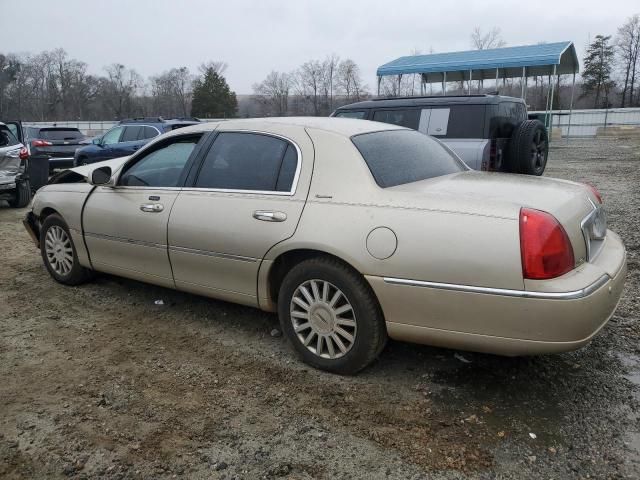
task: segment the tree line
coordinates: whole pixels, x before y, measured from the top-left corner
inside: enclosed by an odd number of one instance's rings
[[[225,62],[211,61],[202,64],[195,75],[186,67],[176,67],[145,80],[135,69],[117,63],[106,66],[102,75],[89,74],[87,63],[70,57],[64,49],[57,49],[36,54],[0,54],[0,119],[19,119],[29,121],[79,120],[99,120],[151,116],[160,116],[171,118],[195,116],[209,118],[234,117],[237,112],[237,101],[235,93],[231,91],[223,74],[226,67]]]
[[[118,119],[144,116],[221,118],[232,117],[300,115],[326,116],[339,106],[371,97],[356,61],[349,59],[340,59],[335,53],[323,59],[309,60],[290,72],[271,71],[262,81],[253,84],[251,95],[239,96],[231,90],[224,75],[227,64],[221,61],[206,61],[193,73],[186,67],[176,67],[145,79],[134,69],[117,63],[106,66],[99,75],[89,73],[87,63],[71,57],[61,48],[36,54],[0,54],[0,119],[18,119],[33,121]],[[628,18],[614,35],[597,35],[587,47],[582,70],[577,82],[573,108],[640,107],[640,14]],[[527,102],[533,110],[544,109],[551,82],[556,84],[553,108],[568,108],[572,93],[566,77],[537,76],[529,79],[525,86]],[[396,77],[383,77],[379,93],[384,96],[417,95],[421,93],[420,76],[404,75],[399,83]],[[477,26],[470,35],[471,47],[477,49],[497,48],[507,44],[496,26],[486,32]],[[485,89],[482,81],[472,81],[472,93],[498,89],[501,94],[519,96],[522,88],[521,79],[507,79]],[[462,81],[447,85],[447,92],[463,94],[469,92],[469,84]],[[437,93],[432,85],[427,85],[426,94]],[[418,49],[411,54],[421,54]]]

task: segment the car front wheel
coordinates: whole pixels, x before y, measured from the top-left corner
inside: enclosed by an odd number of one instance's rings
[[[91,270],[87,269],[80,265],[77,256],[75,246],[71,237],[68,227],[62,218],[56,214],[52,214],[47,217],[43,223],[40,234],[40,240],[41,254],[46,267],[52,277],[59,282],[68,285],[78,285],[88,280],[91,276]]]
[[[278,301],[279,316],[283,332],[305,362],[317,368],[341,374],[354,374],[369,365],[380,353],[386,342],[386,328],[380,307],[371,289],[362,276],[337,260],[327,257],[320,257],[304,261],[292,268],[286,276],[281,286]]]

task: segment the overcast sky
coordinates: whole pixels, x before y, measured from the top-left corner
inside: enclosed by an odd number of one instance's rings
[[[177,66],[186,66],[195,72],[199,64],[207,60],[223,60],[229,64],[226,75],[231,88],[239,94],[252,93],[251,86],[265,77],[271,70],[290,71],[309,59],[321,59],[331,53],[356,61],[360,66],[364,79],[371,88],[375,83],[375,71],[378,66],[414,50],[443,52],[469,49],[471,32],[476,25],[488,30],[493,26],[499,27],[508,45],[516,45],[569,40],[575,43],[581,58],[588,40],[597,34],[614,34],[627,17],[640,11],[639,0],[471,1],[398,0],[382,1],[230,0],[226,1],[198,0],[0,0],[0,52],[36,52],[62,47],[72,56],[89,64],[91,73],[102,73],[105,65],[118,62],[133,68],[146,77]]]

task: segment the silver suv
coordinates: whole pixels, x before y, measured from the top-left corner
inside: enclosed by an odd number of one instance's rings
[[[339,108],[330,116],[364,119],[405,126],[435,137],[452,149],[468,166],[476,170],[497,171],[537,175],[542,175],[546,165],[548,153],[548,135],[545,127],[539,120],[529,120],[525,102],[519,98],[496,95],[466,95],[462,96],[447,96],[413,97],[377,99],[351,104]]]

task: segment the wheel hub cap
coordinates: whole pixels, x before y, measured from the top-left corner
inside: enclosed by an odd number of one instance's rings
[[[71,270],[73,266],[73,251],[70,239],[65,230],[59,226],[55,225],[47,230],[45,237],[45,251],[48,263],[54,271],[60,275],[67,275]]]
[[[354,310],[344,293],[331,283],[323,280],[310,280],[303,283],[295,290],[290,307],[290,316],[293,327],[298,339],[309,351],[323,358],[335,359],[344,356],[352,347],[355,341],[357,326]]]

